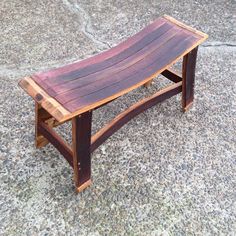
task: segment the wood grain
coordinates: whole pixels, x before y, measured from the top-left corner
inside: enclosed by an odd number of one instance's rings
[[[88,59],[45,72],[35,74],[30,78],[23,79],[20,84],[46,111],[60,122],[63,122],[92,109],[95,109],[142,85],[147,83],[161,73],[174,82],[178,82],[180,78],[169,71],[168,70],[175,62],[186,55],[206,39],[207,35],[184,24],[168,16],[160,18],[134,36],[111,49]]]
[[[109,97],[115,98],[113,97],[119,96],[120,93],[124,94],[124,91],[130,91],[146,82],[147,77],[148,81],[154,77],[165,69],[164,65],[165,66],[172,62],[173,58],[172,52],[175,56],[186,50],[189,45],[187,40],[183,40],[178,43],[178,37],[175,37],[175,40],[169,42],[169,44],[158,51],[158,55],[155,55],[151,58],[144,61],[144,67],[140,70],[138,70],[130,76],[126,77],[126,73],[124,71],[124,76],[118,76],[114,75],[112,81],[108,81],[100,86],[101,85],[97,85],[95,91],[82,89],[80,93],[75,93],[75,98],[72,94],[72,100],[67,94],[67,96],[70,101],[63,104],[69,111],[73,112],[78,109],[82,109],[89,106],[94,106],[94,104],[100,103],[101,100],[111,98]],[[171,49],[171,53],[169,53],[170,47]]]
[[[68,74],[69,79],[67,79],[61,83],[59,76],[57,79],[57,84],[45,90],[52,96],[57,96],[62,93],[82,87],[94,82],[102,79],[108,77],[112,77],[116,73],[118,73],[126,69],[140,61],[146,58],[149,54],[158,49],[161,45],[167,41],[181,30],[176,30],[167,31],[161,35],[156,39],[154,39],[150,44],[144,45],[136,51],[131,54],[126,55],[121,61],[121,59],[117,60],[113,63],[104,62],[107,68],[97,68],[97,71],[92,73],[92,70],[89,68],[84,72],[80,74],[78,73]],[[49,82],[52,83],[52,81]]]
[[[123,80],[129,80],[130,77],[140,73],[142,71],[147,70],[148,66],[151,65],[157,61],[160,61],[161,57],[171,57],[172,55],[167,53],[168,48],[173,48],[173,52],[177,45],[183,45],[183,42],[179,43],[179,38],[182,38],[182,34],[180,32],[169,37],[169,41],[157,46],[143,57],[139,58],[135,62],[135,60],[130,63],[125,63],[121,65],[121,68],[117,67],[106,74],[102,77],[97,78],[96,76],[91,78],[93,82],[68,91],[55,96],[55,99],[59,101],[63,105],[73,100],[101,90],[104,88]],[[153,68],[154,71],[160,68],[160,66]],[[188,46],[185,42],[183,50]]]
[[[127,39],[121,43],[108,50],[93,56],[81,61],[76,62],[72,64],[66,65],[59,68],[53,69],[45,72],[41,72],[34,75],[33,76],[34,79],[38,82],[49,78],[53,78],[64,74],[69,73],[72,71],[78,70],[92,64],[98,63],[114,56],[120,53],[130,47],[149,33],[153,31],[162,25],[166,22],[166,20],[162,18],[158,18],[153,22],[133,36]]]
[[[164,15],[164,18],[176,25],[191,32],[200,36],[201,36],[202,39],[201,40],[199,43],[200,44],[208,38],[208,35],[200,31],[195,29],[190,26],[187,25],[183,23],[168,15]]]
[[[173,29],[172,31],[173,26],[167,23],[165,23],[157,29],[144,37],[143,39],[137,42],[133,45],[126,49],[120,53],[110,58],[100,62],[88,66],[57,77],[56,78],[52,78],[48,81],[47,85],[55,87],[54,86],[66,83],[76,79],[78,79],[91,75],[95,76],[97,72],[98,73],[107,69],[110,71],[112,66],[116,66],[119,62],[126,63],[127,63],[127,58],[129,59],[132,55],[136,55],[130,59],[137,58],[136,54],[140,55],[140,50],[143,50],[141,51],[141,55],[142,57],[142,52],[147,54],[148,47],[145,51],[144,48],[150,44],[152,45],[159,44],[158,40],[160,37],[162,41],[168,40],[168,35],[174,33]]]
[[[92,116],[92,112],[87,112],[85,113],[80,115],[72,119],[72,130],[73,152],[73,156],[74,174],[74,178],[76,186],[78,189],[78,191],[80,191],[82,187],[80,186],[86,186],[88,185],[84,183],[90,183],[91,173],[91,154],[90,150],[91,138],[91,128]]]
[[[20,87],[22,87],[36,102],[40,105],[50,114],[56,119],[59,121],[63,121],[67,119],[67,116],[70,117],[71,113],[67,110],[57,101],[46,93],[39,85],[34,82],[32,78],[28,77],[24,77],[19,83]]]
[[[189,109],[193,102],[194,96],[194,90],[195,78],[195,74],[197,55],[198,47],[195,48],[185,56],[184,55],[182,74],[183,72],[183,84],[182,103],[183,111],[187,111]]]

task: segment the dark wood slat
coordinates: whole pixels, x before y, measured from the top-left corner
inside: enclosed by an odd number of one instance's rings
[[[59,135],[52,129],[45,124],[45,123],[42,122],[38,124],[38,129],[40,133],[41,134],[59,151],[72,167],[73,167],[73,154],[71,149]]]
[[[113,66],[108,69],[101,72],[97,75],[95,75],[84,77],[78,80],[75,80],[70,83],[63,84],[57,91],[58,94],[54,97],[59,101],[65,103],[67,102],[66,98],[69,98],[72,93],[76,95],[77,93],[81,96],[90,88],[94,89],[98,89],[102,84],[111,82],[115,82],[115,77],[124,75],[126,76],[131,75],[141,68],[146,66],[146,60],[150,60],[149,57],[155,58],[160,49],[162,45],[170,40],[176,36],[179,31],[173,31],[168,33],[168,32],[153,42],[153,43],[139,51],[138,53],[133,55],[125,60]]]
[[[146,61],[146,68],[127,78],[123,78],[114,84],[113,84],[95,92],[83,97],[79,97],[74,100],[64,104],[65,107],[71,112],[75,110],[83,107],[95,102],[114,95],[123,90],[129,89],[133,86],[144,80],[144,79],[154,75],[158,71],[163,68],[176,58],[183,52],[187,49],[190,44],[192,44],[191,37],[183,40],[178,41],[178,37],[175,37],[176,41],[175,40],[167,46],[163,47],[163,48],[158,55],[158,58],[154,62]]]
[[[101,54],[79,62],[54,70],[43,73],[39,80],[47,86],[55,95],[49,94],[44,89],[44,85],[36,84],[35,82],[35,88],[39,88],[40,94],[44,92],[46,102],[41,105],[54,116],[56,110],[56,119],[59,121],[63,121],[71,118],[77,115],[100,106],[142,85],[167,69],[182,56],[186,55],[189,51],[193,49],[206,39],[207,35],[197,31],[169,17],[164,16],[164,17],[157,20],[153,26],[146,31],[146,34],[141,34],[137,37],[132,37],[116,47]],[[66,97],[66,101],[62,98],[59,103],[54,97],[67,91],[60,90],[60,83],[58,86],[48,87],[47,83],[61,76],[62,77],[71,73],[84,72],[89,68],[96,68],[96,66],[101,65],[105,66],[104,61],[108,60],[112,64],[115,56],[118,60],[120,54],[137,44],[146,37],[159,31],[160,34],[160,29],[165,27],[165,25],[172,26],[175,30],[178,29],[184,31],[185,37],[180,40],[182,41],[191,38],[192,42],[187,46],[189,47],[174,59],[173,48],[169,48],[169,52],[165,53],[172,55],[171,61],[167,64],[161,64],[164,66],[151,74],[152,64],[157,62],[149,61],[145,67],[136,68],[132,66],[135,64],[128,64],[139,61],[133,53],[133,60],[127,60],[128,67],[125,67],[125,59],[113,65],[92,74],[91,75],[97,74],[91,81],[91,85],[86,84],[81,86],[81,90],[73,85],[68,91],[71,96]],[[122,77],[123,70],[125,70],[127,74]],[[94,79],[98,78],[99,83],[95,83]],[[165,59],[169,57],[169,55],[162,55]],[[69,109],[64,106],[65,103],[70,107]],[[33,91],[26,91],[31,95]],[[101,93],[106,93],[104,98]],[[115,68],[117,64],[119,64],[119,68]],[[75,80],[85,79],[84,77]],[[139,76],[143,74],[143,79]],[[69,80],[66,84],[71,84]],[[132,69],[134,73],[131,75]],[[119,79],[117,75],[119,72]],[[172,80],[177,79],[173,77]],[[125,82],[122,80],[129,80]],[[148,49],[151,46],[147,46]],[[140,54],[138,52],[134,54]],[[113,78],[116,78],[113,82]],[[107,91],[109,89],[112,91]]]
[[[67,74],[62,75],[55,78],[51,78],[51,79],[47,81],[48,86],[57,86],[71,81],[80,79],[81,78],[86,76],[91,75],[95,76],[95,73],[104,70],[113,66],[120,62],[124,61],[127,58],[138,52],[153,41],[161,36],[174,27],[166,22],[164,25],[147,35],[141,40],[136,43],[125,50],[118,54],[113,57],[103,61],[102,62],[93,64],[79,70],[73,71]],[[46,92],[50,93],[47,89]]]
[[[182,77],[172,70],[170,69],[163,71],[161,74],[173,82],[177,83],[178,82],[182,81]]]
[[[107,77],[98,80],[93,83],[86,85],[88,86],[79,87],[78,89],[72,90],[55,97],[55,99],[59,101],[62,105],[72,100],[100,90],[101,89],[107,87],[120,81],[126,78],[128,79],[131,76],[135,76],[135,75],[148,69],[148,65],[149,66],[157,60],[160,60],[162,56],[166,55],[168,48],[173,48],[180,43],[184,35],[180,32],[178,32],[170,38],[170,40],[161,45],[160,45],[159,49],[158,47],[146,57],[129,67],[125,70],[120,71]],[[142,78],[145,79],[145,77]],[[158,66],[157,69],[159,68]]]
[[[183,84],[182,103],[183,109],[184,111],[188,110],[192,103],[194,98],[194,92],[195,74],[196,64],[198,47],[196,47],[190,52],[188,54],[184,56],[183,63]]]
[[[124,50],[128,48],[138,41],[142,39],[144,37],[149,33],[153,31],[165,23],[169,21],[163,18],[159,18],[136,34],[110,49],[94,56],[81,61],[58,68],[48,71],[40,73],[35,74],[33,77],[34,78],[36,82],[40,82],[49,78],[54,78],[60,75],[68,73],[85,67],[92,64],[98,63],[114,56],[120,53]]]
[[[78,188],[90,180],[91,174],[91,156],[90,152],[91,138],[91,128],[92,116],[92,112],[86,112],[72,119],[72,127],[73,149],[73,157],[75,180],[76,185]]]
[[[155,105],[158,103],[163,101],[181,92],[182,90],[182,81],[177,83],[169,86],[156,93],[150,97],[146,98],[139,102],[133,105],[129,108],[120,114],[114,119],[99,131],[92,137],[91,146],[91,152],[92,152],[111,136],[114,133],[118,130],[129,121],[136,116]]]
[[[115,73],[119,72],[126,69],[126,68],[131,66],[133,64],[141,60],[146,56],[159,47],[166,41],[167,41],[176,34],[176,33],[181,30],[169,30],[158,38],[137,52],[131,55],[125,59],[118,63],[101,71],[95,73],[75,80],[69,81],[66,83],[61,84],[53,87],[53,89],[47,90],[51,95],[52,97],[55,93],[56,96],[62,93],[85,86],[98,80],[102,79],[106,77],[113,77]]]

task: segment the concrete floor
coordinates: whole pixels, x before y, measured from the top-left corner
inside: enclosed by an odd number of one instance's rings
[[[34,1],[0,0],[0,7],[0,138],[0,235],[154,235],[236,235],[236,143],[236,62],[235,1],[218,0],[162,1],[142,1],[42,0]],[[131,121],[94,152],[92,162],[93,185],[81,194],[75,194],[72,178],[72,170],[59,154],[51,145],[39,150],[34,148],[34,116],[33,101],[16,85],[20,78],[38,71],[60,66],[93,55],[114,45],[137,32],[152,20],[164,14],[168,14],[209,34],[209,39],[199,49],[196,79],[196,93],[194,107],[186,114],[182,114],[180,96],[176,96],[140,115]],[[104,108],[94,112],[94,131],[121,111],[142,97],[148,96],[166,83],[160,76],[149,89],[140,88]],[[66,124],[58,130],[66,139],[70,140],[70,125]]]

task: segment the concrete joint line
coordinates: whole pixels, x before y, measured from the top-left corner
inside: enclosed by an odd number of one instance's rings
[[[217,42],[212,41],[214,42],[205,43],[200,46],[205,47],[236,47],[236,44],[232,42],[219,42],[215,41]]]

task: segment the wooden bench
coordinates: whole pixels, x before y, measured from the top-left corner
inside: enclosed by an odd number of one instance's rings
[[[43,147],[49,142],[54,145],[65,158],[74,170],[74,178],[77,191],[81,191],[91,184],[91,153],[109,137],[131,119],[142,112],[156,104],[177,94],[182,92],[182,107],[185,112],[193,102],[195,69],[198,46],[207,39],[207,35],[188,26],[166,15],[155,21],[138,33],[115,47],[85,60],[37,74],[22,79],[19,84],[35,101],[35,134],[36,147]],[[149,97],[142,100],[132,106],[120,114],[98,132],[91,137],[92,111],[137,88],[143,85],[149,85],[152,80],[160,73],[174,83]],[[65,142],[52,128],[72,119],[72,147]],[[183,57],[182,76],[176,73],[169,67]]]

